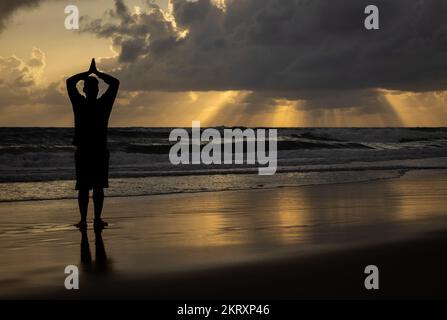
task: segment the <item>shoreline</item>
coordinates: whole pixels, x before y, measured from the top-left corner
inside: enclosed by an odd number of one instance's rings
[[[311,171],[278,171],[276,175],[287,174],[309,174],[341,173],[345,174],[361,172],[370,173],[394,173],[398,176],[373,176],[359,180],[351,180],[331,182],[327,181],[322,182],[320,181],[309,182],[301,184],[290,184],[266,186],[261,183],[255,186],[245,187],[232,187],[220,189],[213,189],[207,190],[203,189],[197,190],[176,191],[156,192],[152,193],[148,192],[140,194],[111,194],[106,191],[105,198],[119,198],[138,197],[161,196],[215,192],[249,191],[252,190],[269,190],[279,188],[290,188],[311,186],[320,185],[332,185],[383,180],[400,178],[409,172],[440,171],[447,171],[447,167],[442,166],[436,167],[416,167],[412,168],[402,167],[397,168],[391,167],[390,168],[374,167],[366,169],[347,169],[341,168],[333,170]],[[0,203],[40,201],[48,201],[71,200],[78,199],[74,189],[75,180],[51,180],[49,181],[29,181],[1,182],[0,184],[14,185],[40,183],[53,183],[68,182],[73,184],[73,195],[53,198],[18,199],[8,200],[0,200]],[[111,183],[115,180],[121,180],[130,179],[134,180],[152,178],[162,178],[162,176],[141,176],[137,177],[110,178]],[[227,176],[236,175],[234,176],[262,177],[255,174],[245,173],[226,173]],[[174,175],[169,178],[194,178],[196,175]],[[199,174],[198,177],[215,176],[214,174]],[[113,191],[113,187],[109,189]]]
[[[0,203],[0,284],[0,296],[6,298],[117,298],[125,296],[140,298],[253,298],[267,299],[312,298],[360,298],[447,297],[438,286],[447,284],[440,270],[447,266],[441,251],[447,249],[447,222],[445,208],[447,204],[447,173],[442,170],[412,172],[400,178],[374,181],[250,190],[120,198],[110,198],[106,201],[105,214],[112,226],[103,232],[101,241],[106,260],[100,261],[92,255],[92,264],[81,270],[81,283],[84,289],[76,293],[63,290],[63,267],[72,263],[83,268],[81,234],[66,221],[76,221],[77,211],[75,200]],[[375,263],[383,266],[384,288],[372,294],[363,290],[364,266]],[[407,279],[422,276],[427,283],[416,283],[412,290],[402,279],[401,272]],[[98,254],[97,240],[89,229],[91,253]],[[255,279],[274,279],[266,284]],[[423,260],[427,265],[416,267]]]
[[[363,171],[398,171],[400,176],[396,177],[379,177],[361,181],[332,182],[322,183],[313,183],[301,185],[294,185],[274,186],[253,188],[249,188],[214,190],[202,190],[184,191],[160,193],[120,195],[105,195],[105,199],[118,198],[133,198],[159,196],[171,196],[206,193],[227,192],[269,190],[284,188],[296,188],[323,185],[334,185],[356,183],[379,181],[381,180],[398,179],[405,175],[407,172],[416,171],[430,171],[435,170],[447,172],[447,167],[442,167],[438,168],[434,168],[402,169],[382,169],[360,170]],[[72,197],[49,199],[32,199],[10,200],[0,200],[0,203],[23,202],[31,202],[35,201],[37,202],[44,201],[77,200],[77,195]],[[133,177],[132,179],[145,178],[149,178],[154,176]],[[33,181],[26,181],[27,182],[6,182],[9,183],[33,183]],[[334,170],[338,172],[351,172],[351,170]],[[54,180],[57,181],[71,181],[75,185],[75,180]],[[290,172],[278,172],[281,173],[297,173],[292,171]],[[318,173],[321,171],[308,171]],[[48,182],[46,181],[34,181],[35,182]],[[189,175],[192,177],[196,175]],[[307,171],[302,173],[308,173]],[[179,177],[184,177],[180,175]]]

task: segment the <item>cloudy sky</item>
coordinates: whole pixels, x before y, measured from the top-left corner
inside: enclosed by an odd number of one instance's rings
[[[346,126],[447,126],[447,2],[440,0],[223,0],[98,0],[1,0],[0,8],[0,126],[73,126],[72,113],[63,82],[69,75],[87,70],[92,57],[97,57],[98,68],[112,73],[121,80],[121,88],[111,119],[111,126],[190,126],[192,120],[199,120],[206,126],[226,125],[261,126]],[[364,8],[372,3],[380,8],[380,30],[368,31],[364,28]],[[66,30],[64,9],[67,4],[78,5],[81,14],[80,31]]]

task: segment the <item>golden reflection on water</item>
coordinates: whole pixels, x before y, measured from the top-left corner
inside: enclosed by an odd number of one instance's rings
[[[311,212],[306,204],[306,199],[293,188],[267,190],[196,194],[180,196],[174,200],[168,197],[160,197],[155,201],[151,202],[145,201],[145,216],[138,218],[140,223],[133,225],[133,236],[146,241],[142,243],[154,244],[165,247],[173,246],[180,247],[210,247],[256,245],[274,246],[284,244],[298,243],[306,240],[303,230],[306,226]],[[157,214],[150,214],[155,210],[151,207],[163,207],[163,213]],[[134,204],[138,205],[139,198]]]
[[[339,234],[349,239],[348,233],[353,227],[369,226],[386,223],[390,226],[397,226],[407,220],[415,220],[432,215],[440,215],[444,209],[442,195],[447,194],[446,182],[436,178],[416,184],[413,180],[399,179],[361,183],[311,186],[298,188],[280,188],[264,190],[200,193],[183,195],[172,197],[136,198],[132,200],[135,212],[129,213],[117,220],[117,224],[131,231],[131,235],[141,246],[150,250],[154,247],[192,247],[196,248],[217,247],[265,247],[267,251],[275,247],[321,241],[330,241],[331,236],[335,242]],[[134,214],[139,217],[131,220],[126,219]],[[117,205],[123,200],[117,199]]]
[[[388,183],[392,191],[392,195],[397,198],[400,204],[396,219],[403,221],[412,221],[429,217],[438,217],[445,216],[446,212],[446,207],[445,203],[447,191],[447,179],[445,175],[438,175],[434,173],[414,172],[410,174],[413,178],[412,184],[405,180],[396,180],[395,183],[390,182]]]
[[[308,210],[309,206],[307,199],[300,194],[297,195],[292,188],[287,188],[281,191],[282,196],[277,197],[276,205],[277,209],[278,223],[277,221],[278,228],[277,228],[282,244],[290,244],[302,242],[305,242],[307,233],[305,231],[310,221],[310,210]]]

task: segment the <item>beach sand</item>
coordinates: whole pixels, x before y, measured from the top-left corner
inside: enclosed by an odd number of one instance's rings
[[[447,265],[447,171],[412,171],[400,178],[367,182],[256,190],[200,193],[106,199],[104,218],[112,224],[96,238],[92,229],[83,234],[70,225],[78,219],[76,200],[13,202],[0,204],[0,298],[55,298],[68,299],[91,298],[213,299],[376,298],[446,298],[447,276],[445,272]],[[367,291],[364,287],[364,267],[375,264],[380,270],[380,290]],[[77,265],[80,270],[80,290],[67,291],[64,287],[66,265]]]

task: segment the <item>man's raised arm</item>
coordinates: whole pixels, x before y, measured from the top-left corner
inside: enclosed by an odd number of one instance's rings
[[[96,74],[98,78],[102,79],[109,87],[108,88],[104,94],[107,98],[114,100],[117,94],[119,88],[119,84],[120,84],[119,80],[110,75],[107,74],[96,70],[94,73]]]
[[[106,74],[97,70],[96,65],[95,59],[92,59],[91,65],[89,70],[99,78],[103,80],[109,87],[108,88],[104,94],[103,97],[105,97],[112,100],[112,104],[114,99],[115,99],[119,88],[119,84],[120,84],[119,80],[110,75]]]
[[[118,79],[113,77],[113,76],[107,74],[99,71],[95,71],[97,72],[95,74],[107,84],[110,86],[118,88],[119,84],[120,83]]]
[[[69,97],[72,102],[82,95],[77,90],[76,86],[78,82],[84,80],[89,76],[91,72],[87,70],[87,72],[80,73],[75,75],[71,77],[66,80],[66,84]]]
[[[80,73],[73,76],[67,79],[66,82],[68,94],[72,102],[78,98],[83,96],[78,92],[76,86],[78,82],[86,79],[89,75],[97,72],[96,68],[96,64],[94,59],[93,58],[89,69],[87,72]]]

